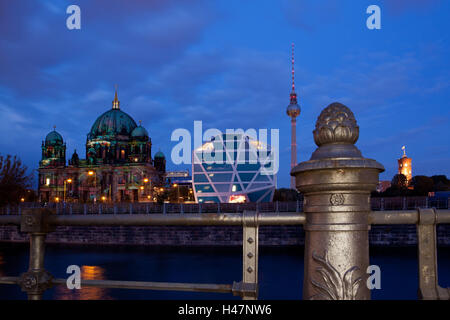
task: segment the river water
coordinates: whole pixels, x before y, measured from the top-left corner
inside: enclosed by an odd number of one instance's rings
[[[137,280],[141,281],[207,283],[230,284],[241,279],[241,268],[242,259],[241,248],[235,247],[228,248],[216,247],[191,248],[120,246],[87,246],[65,245],[47,245],[44,265],[56,278],[67,278],[66,270],[69,265],[80,265],[83,279]],[[303,247],[290,248],[260,248],[259,273],[260,288],[259,299],[300,299],[302,295],[303,261]],[[393,247],[373,247],[371,251],[371,263],[381,267],[381,290],[372,290],[372,299],[416,299],[418,278],[416,247],[397,248]],[[239,299],[229,294],[222,294],[113,289],[85,288],[79,290],[69,290],[61,285],[46,291],[44,299]],[[28,245],[22,244],[0,243],[0,276],[15,276],[24,271],[28,264]],[[439,283],[444,287],[450,287],[450,247],[438,248]],[[26,295],[17,286],[7,285],[0,285],[0,299],[26,299]]]

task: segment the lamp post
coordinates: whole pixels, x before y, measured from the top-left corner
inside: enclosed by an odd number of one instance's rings
[[[96,202],[97,189],[97,185],[96,172],[92,170],[88,171],[88,173],[89,176],[94,176],[94,187],[95,191],[94,202]]]
[[[175,187],[177,191],[177,203],[181,202],[179,200],[179,188],[177,183],[175,183],[174,182],[173,187]]]
[[[66,184],[69,183],[69,184],[72,183],[72,179],[68,178],[70,179],[64,180],[64,186],[63,199],[64,204],[66,201]]]

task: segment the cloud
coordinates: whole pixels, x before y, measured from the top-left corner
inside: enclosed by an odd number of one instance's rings
[[[321,26],[335,23],[341,19],[342,9],[342,0],[321,0],[317,1],[299,0],[282,0],[281,3],[282,10],[286,18],[290,24],[296,27],[312,32],[316,31]]]
[[[424,14],[430,10],[435,8],[438,4],[442,3],[442,0],[384,0],[383,5],[387,10],[388,13],[394,15],[399,15],[410,12],[414,12]]]

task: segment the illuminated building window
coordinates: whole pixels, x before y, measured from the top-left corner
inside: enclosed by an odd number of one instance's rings
[[[229,198],[229,203],[244,203],[246,202],[246,198],[245,195],[231,195]]]
[[[46,178],[46,182],[45,185],[48,186],[50,185],[50,178]]]

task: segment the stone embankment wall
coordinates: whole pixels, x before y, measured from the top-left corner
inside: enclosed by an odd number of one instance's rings
[[[67,227],[61,226],[47,236],[47,243],[88,244],[141,245],[156,246],[240,246],[242,242],[242,228],[233,226],[144,226],[140,227],[128,226],[93,226]],[[377,225],[371,227],[370,236],[370,244],[377,246],[408,246],[417,244],[416,227],[412,225]],[[301,226],[261,226],[259,234],[260,246],[279,246],[304,245],[304,232]],[[0,241],[21,242],[28,242],[28,236],[19,232],[18,227],[14,226],[0,226]],[[438,244],[442,246],[450,246],[450,225],[438,225],[437,229],[438,239]]]

